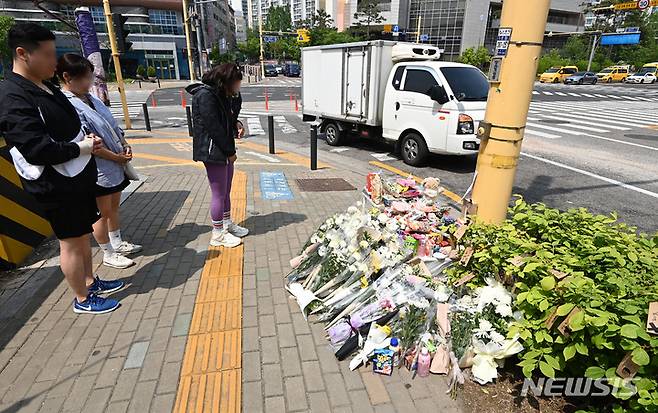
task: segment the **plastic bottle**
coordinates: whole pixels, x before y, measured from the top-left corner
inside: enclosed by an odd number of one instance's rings
[[[399,342],[398,338],[394,337],[390,339],[390,342],[389,349],[393,351],[393,365],[394,367],[398,367],[400,362],[401,350],[399,346]]]
[[[418,357],[417,370],[417,375],[421,377],[425,377],[429,376],[430,372],[431,358],[431,354],[427,348],[423,347]]]

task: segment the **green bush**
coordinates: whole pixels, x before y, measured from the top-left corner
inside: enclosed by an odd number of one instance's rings
[[[144,78],[146,74],[146,70],[144,66],[142,65],[138,65],[137,70],[136,68],[136,73],[139,77]]]
[[[477,274],[471,286],[482,285],[486,276],[494,276],[506,283],[516,294],[515,309],[522,312],[523,318],[512,325],[508,336],[519,335],[524,348],[519,365],[526,376],[540,374],[549,377],[588,377],[594,379],[605,377],[618,383],[622,380],[616,373],[617,366],[628,353],[639,367],[634,384],[638,390],[637,394],[626,393],[624,386],[614,396],[620,401],[613,411],[658,412],[658,336],[646,333],[649,302],[658,301],[658,236],[638,235],[633,227],[618,223],[616,216],[595,216],[581,208],[562,212],[540,204],[530,205],[519,199],[510,211],[511,218],[498,227],[476,223],[470,226],[464,239],[477,250],[466,268],[458,265],[450,270],[451,279],[459,279],[469,272]],[[570,331],[564,335],[557,328],[563,321]],[[568,316],[574,309],[581,310],[567,321]]]
[[[552,49],[549,53],[544,55],[540,57],[538,65],[538,74],[542,74],[547,70],[552,67],[557,67],[569,65],[572,63],[568,59],[561,56],[557,49]]]
[[[156,77],[156,70],[153,66],[149,66],[147,70],[147,73],[148,77],[153,78],[151,77]]]

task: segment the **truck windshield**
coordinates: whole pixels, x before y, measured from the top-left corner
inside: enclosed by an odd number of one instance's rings
[[[489,84],[485,76],[478,69],[471,67],[446,67],[441,69],[441,71],[448,82],[457,100],[462,101],[487,101],[489,89]]]

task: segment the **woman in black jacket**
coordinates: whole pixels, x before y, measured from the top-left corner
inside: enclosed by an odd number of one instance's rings
[[[213,225],[213,229],[210,245],[215,246],[234,247],[241,244],[241,238],[248,234],[248,230],[232,222],[230,215],[231,206],[230,195],[235,163],[237,159],[235,139],[242,137],[244,130],[238,118],[241,107],[240,87],[242,75],[236,64],[224,64],[215,67],[204,75],[202,84],[191,85],[187,89],[193,96],[193,160],[199,162],[204,162],[212,194],[210,211]]]

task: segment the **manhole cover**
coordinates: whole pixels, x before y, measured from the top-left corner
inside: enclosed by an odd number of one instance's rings
[[[625,136],[632,139],[648,141],[656,141],[658,140],[658,136],[652,135],[629,134],[628,134],[625,135]]]
[[[295,179],[301,191],[306,192],[319,192],[342,191],[348,191],[357,189],[342,178],[327,178],[323,179]]]
[[[553,119],[541,119],[539,122],[541,123],[554,124],[560,125],[561,124],[570,124],[570,122],[569,121]]]

